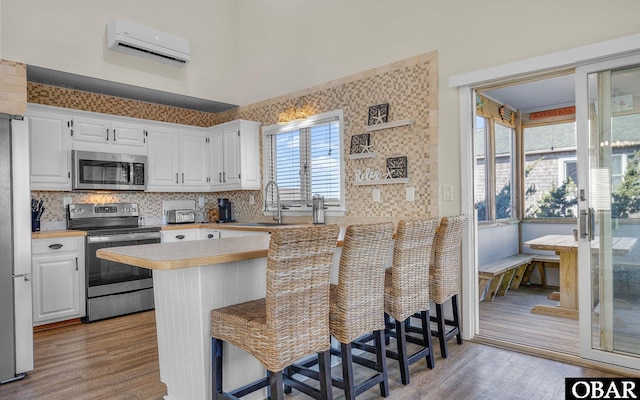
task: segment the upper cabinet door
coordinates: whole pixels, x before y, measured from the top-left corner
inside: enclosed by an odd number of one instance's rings
[[[165,129],[153,127],[149,129],[147,138],[148,152],[147,169],[148,167],[148,179],[147,190],[176,190],[179,180],[179,168],[178,164],[179,156],[179,131],[174,129]]]
[[[70,138],[69,126],[70,122],[70,117],[64,114],[48,113],[29,113],[29,122],[31,161],[31,190],[54,190],[71,191]]]
[[[100,143],[104,143],[106,144],[113,140],[112,134],[110,131],[110,124],[107,120],[94,118],[82,117],[75,116],[72,121],[72,139],[75,141],[80,141]]]
[[[224,167],[223,150],[223,138],[222,131],[218,130],[213,130],[209,135],[209,142],[210,178],[210,185],[212,190],[224,187],[223,174]]]
[[[223,135],[224,162],[223,181],[228,185],[239,185],[240,181],[240,134],[239,127],[224,130]]]
[[[145,125],[130,123],[122,121],[114,121],[111,123],[112,143],[114,144],[139,147],[143,147],[146,145],[145,130]]]
[[[190,186],[195,188],[199,188],[208,185],[209,170],[209,166],[208,162],[209,158],[206,136],[203,132],[193,132],[186,130],[181,132],[180,137],[180,179],[179,184],[182,186]]]

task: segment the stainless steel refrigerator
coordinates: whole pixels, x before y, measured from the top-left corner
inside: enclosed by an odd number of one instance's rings
[[[32,285],[31,278],[31,231],[29,137],[27,121],[20,117],[0,113],[0,383],[7,383],[24,377],[24,373],[33,369]]]

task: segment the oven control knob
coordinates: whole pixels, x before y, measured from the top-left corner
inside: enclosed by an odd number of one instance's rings
[[[135,213],[137,212],[137,208],[136,207],[132,207],[131,210],[134,214]]]

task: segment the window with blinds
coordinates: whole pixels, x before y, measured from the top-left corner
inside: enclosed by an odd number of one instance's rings
[[[273,125],[263,130],[264,170],[265,182],[274,181],[278,186],[281,204],[284,208],[305,210],[312,207],[312,195],[319,194],[324,196],[324,205],[330,207],[343,208],[343,194],[341,145],[342,141],[342,109],[282,125]],[[277,202],[277,194],[274,186],[270,185],[266,194],[265,204],[269,210],[274,210]]]

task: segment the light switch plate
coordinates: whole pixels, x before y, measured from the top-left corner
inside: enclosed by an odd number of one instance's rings
[[[446,201],[452,201],[453,199],[453,189],[452,185],[443,185],[443,200]]]
[[[255,197],[252,193],[249,197],[249,204],[251,205],[255,204]]]
[[[414,200],[414,187],[406,187],[406,201],[411,202],[415,201]]]
[[[205,198],[203,197],[199,197],[198,202],[198,207],[200,208],[204,207],[205,203]]]
[[[381,192],[379,188],[373,188],[372,192],[373,202],[380,202],[381,200]]]

